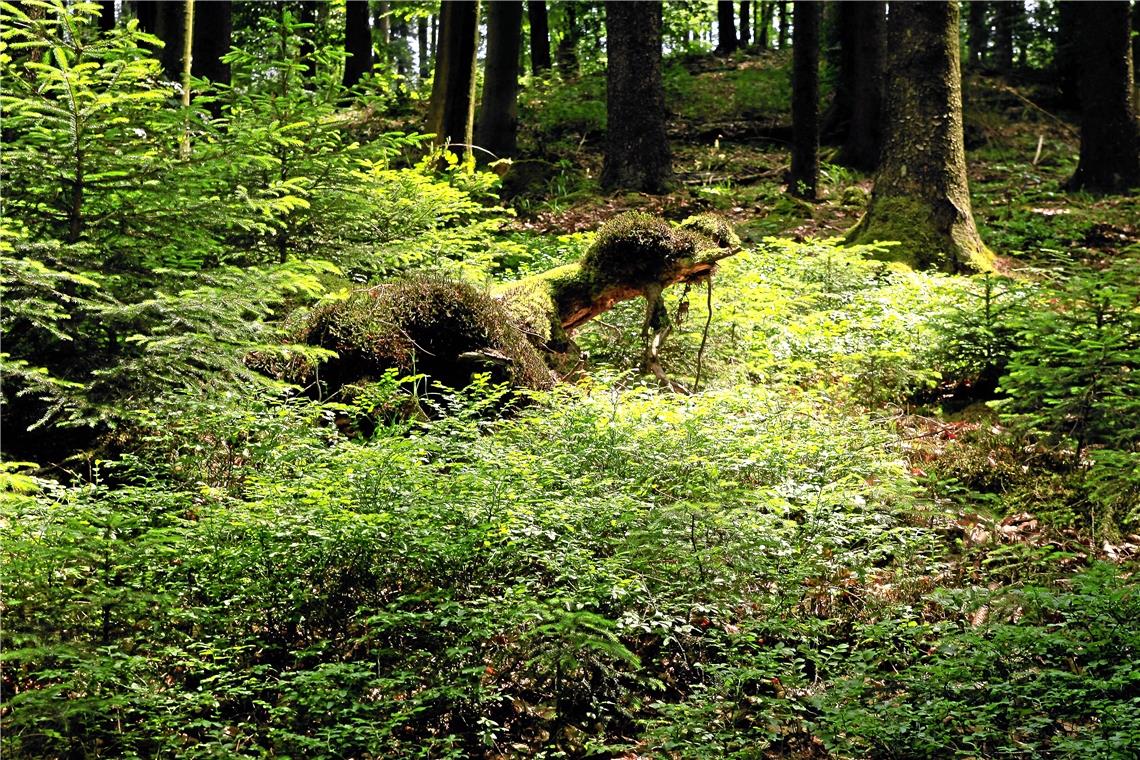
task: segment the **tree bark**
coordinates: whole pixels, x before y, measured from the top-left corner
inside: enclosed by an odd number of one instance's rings
[[[605,25],[608,53],[607,89],[607,138],[601,182],[605,189],[621,188],[653,193],[664,192],[671,173],[671,161],[665,126],[665,103],[662,73],[662,3],[643,0],[630,2],[607,0]]]
[[[808,199],[816,199],[819,169],[819,111],[818,107],[819,89],[819,41],[822,5],[811,0],[797,0],[794,4],[793,76],[792,113],[794,135],[788,183],[788,189],[791,194]]]
[[[342,83],[347,89],[355,86],[372,67],[372,40],[370,28],[369,0],[346,0],[345,33],[345,48],[347,55]]]
[[[990,28],[988,20],[989,3],[979,0],[970,0],[968,8],[968,31],[970,60],[973,66],[981,67],[985,65],[990,36]]]
[[[196,77],[205,78],[215,83],[230,84],[230,66],[220,59],[230,52],[232,32],[232,0],[210,0],[197,3],[194,15],[192,74]]]
[[[476,143],[499,158],[513,156],[516,151],[517,113],[517,100],[523,6],[519,0],[489,0],[487,16],[488,37],[482,101],[477,122]]]
[[[740,48],[747,48],[750,42],[751,22],[750,15],[752,2],[749,0],[741,0],[740,5],[738,42]]]
[[[545,0],[527,0],[527,10],[530,27],[530,37],[531,71],[535,76],[539,76],[550,69],[552,64],[550,50],[549,30],[547,9]]]
[[[876,0],[852,3],[857,33],[852,61],[854,70],[851,80],[852,96],[850,119],[846,132],[846,138],[836,158],[837,163],[864,171],[873,171],[878,166],[883,140],[883,115],[886,83],[885,76],[887,54],[886,15],[886,3]]]
[[[718,21],[717,25],[718,43],[714,52],[719,55],[725,55],[730,54],[736,50],[738,45],[735,29],[735,17],[734,4],[732,0],[717,0],[717,11]]]
[[[888,21],[888,53],[885,143],[868,212],[848,236],[848,242],[897,241],[902,244],[889,250],[885,257],[922,268],[935,268],[950,272],[985,271],[991,267],[991,255],[982,242],[973,220],[967,179],[963,136],[959,52],[959,11],[957,2],[892,3]]]
[[[1081,16],[1077,25],[1080,49],[1081,139],[1078,169],[1068,184],[1068,188],[1102,192],[1122,192],[1140,184],[1140,160],[1137,153],[1137,126],[1133,100],[1133,74],[1131,58],[1129,8],[1127,2],[1087,2],[1080,5]]]
[[[459,143],[469,147],[472,142],[476,56],[478,45],[479,1],[474,2],[444,2],[441,7],[439,41],[436,56],[434,81],[427,117],[427,131],[435,135],[434,144]]]

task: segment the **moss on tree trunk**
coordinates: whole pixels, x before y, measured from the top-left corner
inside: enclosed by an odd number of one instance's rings
[[[893,4],[888,23],[888,74],[885,142],[869,208],[865,216],[848,235],[847,242],[898,241],[887,257],[920,268],[934,268],[949,272],[976,272],[990,269],[992,256],[979,236],[972,215],[964,152],[958,30],[959,16],[957,2]]]

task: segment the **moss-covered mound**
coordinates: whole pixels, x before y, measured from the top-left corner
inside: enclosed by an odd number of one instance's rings
[[[507,382],[516,387],[548,388],[553,380],[541,357],[498,302],[467,284],[433,277],[413,276],[351,294],[347,299],[323,305],[307,315],[296,337],[296,341],[336,351],[339,357],[322,364],[318,370],[310,369],[292,380],[300,382],[319,380],[326,391],[334,391],[344,386],[379,378],[386,370],[394,368],[405,373],[426,374],[433,383],[460,388],[470,383],[474,373],[489,372],[495,382]]]
[[[614,218],[600,228],[594,243],[587,252],[581,264],[582,269],[590,273],[599,284],[618,284],[637,287],[666,280],[681,262],[695,260],[702,251],[721,247],[716,240],[705,234],[698,224],[676,227],[663,220],[641,212],[629,212]]]

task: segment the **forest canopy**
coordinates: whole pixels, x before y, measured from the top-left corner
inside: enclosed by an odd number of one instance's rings
[[[1131,757],[1140,743],[1140,193],[1136,67],[1140,61],[1140,2],[890,2],[427,0],[0,0],[0,362],[3,459],[0,463],[0,752],[6,757],[553,757],[598,758]]]

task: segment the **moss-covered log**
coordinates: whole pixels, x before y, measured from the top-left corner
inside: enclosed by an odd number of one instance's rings
[[[426,375],[433,384],[462,388],[478,373],[490,373],[494,381],[532,389],[548,387],[579,360],[570,337],[574,330],[617,303],[640,296],[647,298],[646,343],[654,348],[652,358],[642,362],[648,370],[661,374],[651,363],[657,347],[670,327],[660,321],[662,291],[672,283],[700,281],[714,273],[716,262],[734,252],[740,241],[727,223],[708,214],[691,218],[677,226],[639,212],[619,216],[603,226],[582,261],[502,286],[489,294],[467,284],[434,277],[410,276],[389,284],[353,292],[348,298],[322,305],[302,317],[292,340],[337,352],[337,357],[319,366],[292,367],[278,373],[290,381],[316,388],[325,396],[347,386],[380,379],[387,370]]]

